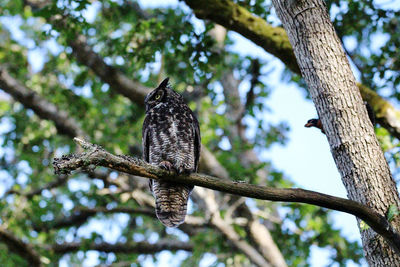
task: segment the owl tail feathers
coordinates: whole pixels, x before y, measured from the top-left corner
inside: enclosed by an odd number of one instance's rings
[[[192,188],[182,185],[174,184],[163,182],[153,181],[152,190],[156,200],[156,215],[159,220],[167,227],[177,227],[184,222],[187,210],[187,205],[190,193]]]

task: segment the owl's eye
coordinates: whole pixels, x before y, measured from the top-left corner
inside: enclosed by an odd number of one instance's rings
[[[158,100],[162,97],[163,93],[161,92],[157,93],[155,96],[155,100]]]

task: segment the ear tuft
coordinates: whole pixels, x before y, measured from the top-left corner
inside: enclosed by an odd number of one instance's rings
[[[169,78],[168,76],[167,78],[166,78],[162,81],[158,87],[159,88],[166,88],[168,86]]]

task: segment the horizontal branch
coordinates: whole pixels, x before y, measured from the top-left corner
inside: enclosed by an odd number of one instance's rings
[[[232,194],[263,200],[305,203],[348,213],[358,217],[367,223],[371,228],[384,237],[397,252],[400,252],[400,234],[394,230],[385,217],[366,206],[354,201],[307,190],[301,189],[289,189],[275,188],[225,180],[210,176],[196,173],[178,176],[158,168],[137,158],[121,155],[113,155],[97,145],[92,144],[78,138],[74,138],[75,142],[86,150],[86,153],[65,155],[61,158],[55,158],[53,164],[56,174],[68,174],[74,170],[84,169],[92,165],[106,167],[115,170],[143,177],[160,180],[160,179],[185,184],[195,185]]]
[[[164,250],[175,251],[180,250],[189,251],[193,251],[193,245],[187,242],[183,242],[175,240],[160,240],[153,244],[143,241],[144,242],[139,242],[117,243],[113,244],[104,242],[99,243],[91,242],[73,242],[57,244],[46,246],[46,250],[47,249],[59,254],[63,254],[67,253],[74,252],[81,250],[87,251],[88,250],[93,250],[110,253],[126,253],[149,254],[153,254]]]

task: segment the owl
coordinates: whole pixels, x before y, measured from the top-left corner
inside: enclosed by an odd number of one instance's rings
[[[201,141],[199,124],[194,114],[184,101],[182,96],[170,88],[167,77],[160,85],[146,96],[145,100],[146,110],[146,114],[142,130],[143,157],[145,161],[171,172],[176,172],[177,174],[197,172],[200,153]],[[193,187],[192,186],[158,180],[150,180],[150,189],[155,197],[157,218],[167,227],[176,227],[183,223],[186,215],[188,199]]]

